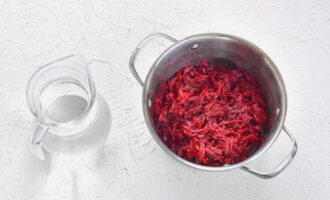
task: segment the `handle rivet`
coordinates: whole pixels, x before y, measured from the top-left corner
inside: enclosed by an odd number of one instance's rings
[[[193,44],[191,47],[192,50],[195,50],[199,48],[199,45],[196,43],[197,44]]]
[[[280,109],[278,107],[276,110],[276,115],[279,115],[280,111]]]

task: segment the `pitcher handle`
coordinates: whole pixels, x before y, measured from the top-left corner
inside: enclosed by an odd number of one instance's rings
[[[41,142],[43,138],[47,132],[49,128],[49,127],[38,122],[36,122],[35,126],[34,126],[30,136],[30,148],[32,152],[35,156],[41,160],[43,160],[45,159],[45,155],[43,147],[41,146]]]
[[[137,72],[135,66],[135,61],[137,56],[142,48],[149,42],[153,39],[157,37],[162,37],[169,40],[174,43],[178,41],[177,40],[163,33],[154,33],[144,38],[133,51],[130,58],[129,63],[129,67],[131,72],[140,85],[143,87],[143,83],[144,84],[141,78]]]
[[[276,166],[272,171],[268,172],[260,172],[245,166],[240,169],[242,169],[248,172],[261,178],[268,179],[272,178],[276,176],[282,172],[291,162],[294,158],[296,154],[298,146],[297,147],[297,143],[295,139],[288,129],[284,126],[283,129],[287,134],[291,140],[293,144],[293,147],[290,153],[283,159],[281,163]]]

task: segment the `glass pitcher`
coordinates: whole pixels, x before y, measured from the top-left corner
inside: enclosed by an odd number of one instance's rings
[[[95,86],[89,72],[87,60],[82,56],[78,55],[70,55],[47,64],[36,71],[31,77],[28,83],[27,90],[27,104],[34,117],[34,123],[30,137],[30,147],[33,154],[43,160],[45,157],[42,141],[46,134],[53,134],[57,136],[68,136],[77,134],[86,129],[91,123],[95,116],[94,108],[96,96]]]

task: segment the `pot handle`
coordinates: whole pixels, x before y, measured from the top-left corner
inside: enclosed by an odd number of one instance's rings
[[[242,169],[248,172],[261,178],[268,179],[272,178],[276,176],[282,172],[291,162],[295,156],[298,148],[297,143],[295,139],[288,129],[284,126],[283,130],[285,131],[291,140],[293,144],[293,147],[290,153],[283,159],[281,163],[276,166],[272,171],[268,172],[259,172],[250,168],[245,166],[240,169]]]
[[[129,67],[131,72],[140,85],[143,86],[144,83],[143,82],[141,78],[137,72],[135,66],[135,61],[137,56],[142,48],[149,42],[153,39],[157,37],[162,37],[171,41],[175,43],[177,40],[163,33],[154,33],[144,38],[133,51],[130,58],[129,63]]]

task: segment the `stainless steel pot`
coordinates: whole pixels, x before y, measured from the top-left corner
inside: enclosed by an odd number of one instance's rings
[[[144,117],[150,132],[160,147],[172,157],[184,164],[199,169],[211,171],[225,171],[240,168],[252,174],[265,179],[274,177],[283,171],[295,157],[297,150],[297,144],[293,136],[284,125],[287,108],[287,96],[283,80],[277,68],[271,59],[260,49],[255,45],[241,38],[230,35],[214,33],[201,34],[188,37],[178,41],[170,36],[161,33],[157,33],[148,36],[140,42],[140,44],[134,49],[129,62],[129,66],[132,73],[139,83],[143,88],[143,97],[142,101]],[[230,65],[234,63],[239,68],[247,71],[255,77],[260,85],[266,91],[265,96],[269,107],[268,112],[269,119],[265,128],[265,141],[263,145],[247,159],[236,164],[216,167],[212,166],[204,166],[186,160],[173,153],[162,141],[155,130],[151,114],[151,104],[156,90],[160,84],[168,80],[178,70],[186,65],[199,64],[199,57],[216,62],[225,62]],[[260,172],[247,167],[246,165],[260,156],[268,150],[278,137],[282,130],[287,134],[292,141],[293,145],[291,152],[272,170],[268,172]],[[152,66],[144,82],[143,82],[135,68],[135,60],[141,49],[151,40],[158,37],[163,37],[174,43],[159,56]]]

